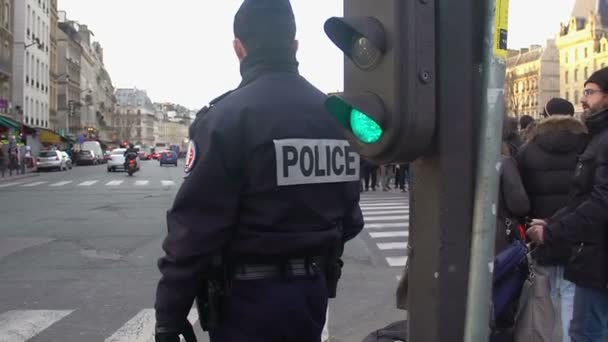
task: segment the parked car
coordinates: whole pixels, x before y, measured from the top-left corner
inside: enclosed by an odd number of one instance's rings
[[[41,151],[37,160],[37,166],[38,170],[56,170],[60,171],[64,170],[68,171],[68,166],[67,161],[61,151],[54,150],[48,151]]]
[[[104,162],[107,163],[111,158],[111,151],[105,151],[104,156]]]
[[[125,155],[126,149],[122,148],[112,150],[111,154],[111,158],[107,164],[107,172],[115,172],[119,170],[125,171]],[[138,155],[137,160],[137,170],[140,171],[140,159]]]
[[[160,154],[157,152],[153,152],[151,155],[152,159],[155,160],[159,160]]]
[[[139,153],[138,151],[138,155],[140,159],[141,160],[148,160],[150,159],[148,154],[144,151],[140,151]]]
[[[66,161],[66,163],[67,167],[71,170],[73,167],[73,162],[70,157],[68,153],[64,151],[59,152],[61,153],[63,157]]]
[[[98,163],[98,159],[93,151],[86,150],[82,150],[77,153],[77,165],[97,165]]]
[[[103,150],[100,143],[97,141],[86,141],[82,143],[81,148],[82,150],[91,151],[93,152],[96,159],[97,159],[97,163],[103,163],[105,162],[104,157]]]
[[[160,166],[167,165],[165,164],[173,165],[177,167],[178,165],[178,156],[176,152],[174,151],[165,151],[161,153],[160,154]]]

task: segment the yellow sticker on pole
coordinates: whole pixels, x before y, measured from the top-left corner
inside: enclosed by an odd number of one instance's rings
[[[496,57],[506,58],[508,54],[507,44],[508,32],[508,20],[509,4],[509,0],[496,0],[495,9],[494,41],[494,53]]]

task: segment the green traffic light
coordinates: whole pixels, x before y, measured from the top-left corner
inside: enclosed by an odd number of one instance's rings
[[[354,135],[364,143],[371,144],[377,142],[381,137],[383,133],[383,129],[370,117],[364,113],[354,108],[350,112],[350,121],[351,129]]]

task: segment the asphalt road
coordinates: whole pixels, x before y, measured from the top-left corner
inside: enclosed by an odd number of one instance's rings
[[[161,242],[166,232],[165,215],[182,181],[184,167],[159,167],[157,161],[142,162],[142,170],[132,178],[123,173],[107,173],[104,165],[93,167],[79,167],[67,172],[44,173],[39,176],[15,181],[0,181],[0,342],[35,341],[79,342],[84,341],[128,342],[151,341],[154,322],[153,304],[156,285],[159,277],[156,262],[161,255]],[[407,227],[404,218],[409,215],[405,195],[398,193],[370,193],[364,195],[362,203],[369,228],[347,245],[344,258],[345,266],[337,299],[330,302],[329,331],[333,341],[359,341],[368,333],[396,320],[403,319],[404,314],[394,309],[394,294],[404,255]],[[199,341],[207,341],[205,334],[198,330]]]

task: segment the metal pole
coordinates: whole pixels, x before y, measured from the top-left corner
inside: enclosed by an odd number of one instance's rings
[[[504,101],[505,55],[501,56],[500,49],[501,44],[495,43],[495,31],[501,26],[495,25],[498,21],[507,19],[498,17],[507,15],[506,11],[501,12],[508,0],[486,0],[485,29],[483,44],[482,89],[482,98],[480,120],[478,160],[473,217],[473,225],[467,298],[467,307],[465,329],[465,342],[474,342],[487,341],[490,334],[489,325],[490,321],[491,291],[497,204],[498,199],[500,147],[502,139],[502,130],[504,110]],[[500,43],[506,45],[505,37]]]

